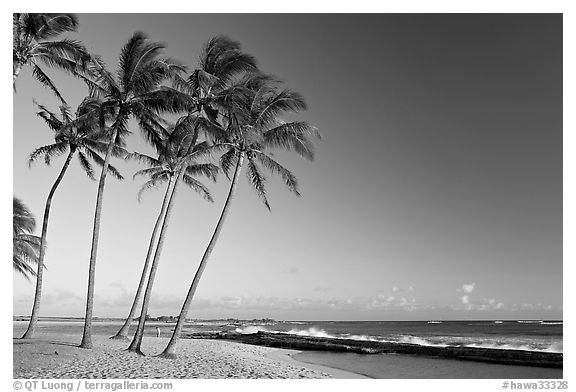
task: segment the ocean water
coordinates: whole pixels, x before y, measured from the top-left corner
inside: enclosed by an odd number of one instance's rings
[[[408,343],[429,346],[461,346],[563,353],[563,322],[556,320],[545,321],[503,320],[485,320],[481,321],[445,321],[441,322],[415,321],[346,322],[336,321],[311,322],[299,321],[245,325],[236,327],[236,333],[254,333],[258,331],[279,332],[305,336],[312,336],[336,339],[346,339]],[[294,355],[294,358],[303,362],[318,364],[349,371],[374,378],[411,379],[478,379],[482,378],[495,379],[563,379],[563,369],[481,363],[479,362],[395,354],[365,354],[305,351]]]
[[[495,364],[439,358],[424,357],[407,355],[383,354],[369,355],[365,354],[304,351],[293,355],[293,358],[302,362],[326,366],[359,374],[372,378],[383,379],[511,379],[563,379],[563,369]]]
[[[346,321],[292,321],[240,326],[236,328],[236,332],[243,333],[254,333],[258,331],[279,332],[305,336],[310,336],[340,339],[368,340],[375,341],[407,343],[429,346],[461,346],[563,353],[563,322],[558,320],[543,321],[505,320],[484,320],[482,321]]]

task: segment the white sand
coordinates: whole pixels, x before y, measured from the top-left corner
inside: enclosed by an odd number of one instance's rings
[[[27,340],[14,339],[14,378],[97,378],[101,379],[116,378],[134,378],[138,379],[161,378],[169,379],[188,378],[289,378],[293,379],[306,378],[353,378],[354,374],[316,365],[308,365],[290,358],[289,355],[298,351],[270,348],[217,340],[200,340],[182,339],[177,346],[178,359],[167,359],[155,357],[167,344],[168,338],[144,338],[142,348],[147,356],[143,357],[124,350],[130,343],[111,339],[104,336],[93,336],[93,350],[80,349],[77,346],[81,339],[81,335],[40,334],[37,339]]]

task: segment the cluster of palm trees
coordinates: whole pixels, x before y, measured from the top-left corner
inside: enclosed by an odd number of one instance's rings
[[[121,49],[116,73],[111,72],[99,56],[89,53],[81,42],[68,39],[54,41],[60,34],[77,29],[78,19],[74,14],[13,14],[13,63],[14,89],[21,68],[30,66],[34,77],[57,96],[61,103],[58,114],[39,104],[37,114],[54,134],[54,143],[36,149],[29,157],[30,164],[43,156],[46,165],[57,156],[66,155],[66,159],[47,197],[40,238],[32,236],[35,222],[29,220],[30,213],[14,199],[14,269],[36,278],[35,297],[28,328],[23,338],[33,338],[39,315],[50,208],[53,197],[75,154],[83,170],[90,178],[95,179],[94,163],[100,167],[90,256],[84,329],[80,348],[92,348],[92,320],[96,264],[105,184],[108,173],[119,179],[124,178],[111,163],[112,158],[136,159],[146,167],[134,175],[148,178],[140,192],[165,184],[165,195],[153,228],[137,291],[125,322],[114,338],[127,339],[130,326],[140,305],[139,324],[128,350],[141,354],[142,339],[154,281],[178,187],[183,184],[197,192],[206,200],[213,201],[209,189],[197,178],[206,177],[214,182],[220,169],[230,181],[230,188],[219,219],[189,289],[172,336],[161,356],[172,357],[196,289],[221,230],[235,194],[241,172],[245,167],[248,181],[269,210],[263,170],[278,174],[293,193],[299,195],[297,178],[272,157],[271,151],[278,149],[292,151],[311,161],[314,156],[313,140],[320,137],[317,130],[305,121],[283,121],[282,115],[295,114],[307,108],[302,95],[282,87],[282,82],[260,71],[253,56],[243,53],[238,43],[221,36],[210,39],[203,48],[197,68],[190,71],[184,64],[164,56],[164,45],[150,40],[144,33],[136,32]],[[52,81],[41,68],[42,63],[63,70],[77,77],[87,88],[87,96],[73,112]],[[156,150],[156,157],[127,151],[125,139],[129,132],[127,126],[130,119],[136,120],[143,137]],[[21,231],[16,231],[17,214],[23,222]],[[219,156],[218,166],[210,162],[212,156]],[[179,117],[175,122],[166,118]],[[36,271],[30,266],[35,263]]]

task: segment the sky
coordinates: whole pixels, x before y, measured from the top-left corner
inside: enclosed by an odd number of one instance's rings
[[[225,35],[240,42],[243,50],[255,56],[261,69],[279,77],[306,98],[309,109],[297,117],[317,126],[323,137],[316,145],[316,160],[310,163],[281,151],[276,157],[298,176],[302,198],[295,197],[274,176],[269,176],[268,190],[272,211],[268,212],[244,178],[196,294],[188,318],[270,318],[298,320],[382,320],[563,318],[562,207],[563,176],[562,159],[562,16],[558,14],[491,15],[487,14],[289,14],[285,15],[103,14],[79,14],[79,30],[67,36],[83,41],[91,52],[100,54],[114,71],[121,47],[135,31],[145,31],[152,40],[166,42],[167,54],[195,68],[202,45],[214,35]],[[139,279],[150,236],[164,192],[160,189],[147,193],[139,204],[136,195],[143,181],[132,179],[137,163],[114,162],[127,179],[121,182],[109,177],[105,191],[96,276],[94,315],[98,317],[126,317]],[[96,189],[74,160],[52,202],[41,316],[83,316]],[[212,205],[187,189],[178,193],[156,279],[149,315],[177,315],[220,213],[229,183],[222,175],[210,188],[215,201]],[[40,162],[28,168],[27,156],[34,148],[51,143],[51,133],[34,113],[33,99],[56,110],[59,102],[31,78],[29,69],[21,71],[13,97],[13,193],[28,205],[40,223],[47,194],[65,158],[56,159],[49,168]],[[30,314],[35,283],[13,274],[13,314]],[[75,107],[87,93],[82,83],[56,71],[50,73],[70,104]],[[128,150],[152,153],[133,122]]]

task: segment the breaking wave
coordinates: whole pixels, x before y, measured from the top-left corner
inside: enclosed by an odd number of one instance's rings
[[[261,326],[246,326],[240,328],[240,327],[235,329],[235,332],[243,334],[252,334],[260,332],[260,331],[265,332],[273,332]]]
[[[547,343],[539,343],[519,341],[509,342],[478,338],[464,338],[441,336],[436,336],[429,338],[419,336],[407,335],[378,336],[347,334],[331,334],[322,329],[313,327],[305,329],[292,329],[284,331],[269,329],[262,326],[256,326],[252,325],[234,329],[236,332],[242,334],[252,334],[260,332],[290,334],[291,335],[323,338],[332,339],[347,339],[359,341],[366,341],[390,343],[412,344],[421,346],[442,347],[448,347],[452,346],[482,348],[509,350],[517,350],[543,352],[559,353],[563,353],[563,346],[562,342],[555,341]]]
[[[465,347],[486,348],[491,349],[514,350],[532,351],[541,352],[559,353],[563,353],[563,343],[559,342],[554,342],[549,345],[544,347],[535,347],[528,344],[500,344],[480,343],[476,343],[466,344]]]

